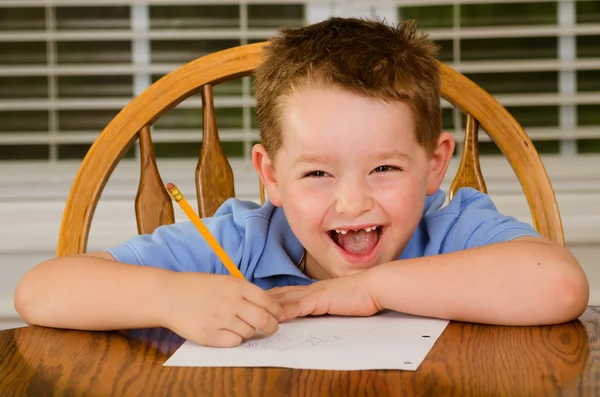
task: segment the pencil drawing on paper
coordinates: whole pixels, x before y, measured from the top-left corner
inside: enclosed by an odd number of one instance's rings
[[[448,324],[447,320],[419,317],[389,312],[384,314],[370,317],[329,317],[319,316],[282,323],[275,334],[270,335],[260,331],[237,347],[225,349],[203,346],[188,340],[166,361],[165,366],[221,367],[275,367],[328,370],[389,369],[416,370]]]
[[[316,346],[325,343],[341,339],[339,336],[324,336],[326,337],[311,335],[290,336],[280,333],[278,333],[268,338],[255,340],[250,340],[242,343],[242,346],[252,349],[261,349],[268,348],[266,349],[286,350],[301,347],[303,348]]]

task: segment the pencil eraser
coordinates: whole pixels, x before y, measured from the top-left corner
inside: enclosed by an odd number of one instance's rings
[[[169,182],[168,184],[167,182],[166,188],[169,190],[173,189],[175,186],[174,184]]]

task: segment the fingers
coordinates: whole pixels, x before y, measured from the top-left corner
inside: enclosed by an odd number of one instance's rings
[[[306,289],[308,287],[306,286],[287,286],[283,287],[275,287],[270,289],[266,291],[268,295],[273,296],[273,295],[277,295],[291,291]]]
[[[306,288],[299,288],[297,289],[291,289],[281,292],[277,294],[272,294],[271,296],[279,305],[284,306],[296,302],[311,292]]]
[[[269,313],[276,319],[280,319],[283,315],[283,309],[280,304],[270,297],[265,291],[258,287],[253,285],[249,285],[253,288],[248,288],[244,293],[244,298],[249,302],[265,310]]]
[[[282,321],[280,322],[286,322],[291,320],[297,317],[301,317],[300,312],[301,312],[300,307],[298,303],[293,303],[285,306],[284,307],[284,316]]]
[[[312,314],[316,311],[316,303],[318,292],[318,288],[316,291],[313,284],[308,286],[295,286],[274,288],[267,291],[268,295],[275,301],[282,306],[285,315],[279,320],[285,322],[297,317],[306,316]]]
[[[319,307],[318,302],[318,298],[316,294],[310,294],[290,302],[282,305],[284,309],[284,318],[282,322],[288,321],[294,318],[298,317],[302,317],[312,315],[319,315],[324,314],[328,311]]]
[[[267,334],[273,334],[279,329],[279,318],[284,316],[282,307],[280,311],[279,317],[274,317],[271,313],[260,307],[250,302],[242,301],[239,306],[237,313],[238,317],[250,326]]]
[[[246,339],[248,339],[255,335],[256,329],[238,316],[234,316],[227,326],[217,331],[214,337],[211,341],[210,345],[216,347],[234,347],[239,345]]]
[[[313,314],[315,310],[313,302],[315,300],[308,298],[310,299],[302,299],[284,306],[284,321],[288,321],[297,317],[304,317]]]
[[[258,329],[268,334],[276,332],[278,328],[278,320],[265,310],[249,302],[243,301],[239,306],[239,314],[230,318],[225,326],[217,330],[207,342],[205,341],[199,342],[202,344],[215,347],[233,347],[238,346],[246,339],[253,337]]]
[[[231,320],[230,324],[224,327],[223,329],[233,332],[240,336],[242,339],[246,339],[250,338],[255,335],[256,331],[255,327],[251,325],[238,316],[234,316]]]
[[[208,346],[217,347],[234,347],[238,346],[243,342],[243,338],[237,333],[233,331],[226,329],[222,329],[217,332],[215,337],[211,339],[209,343],[200,343]]]

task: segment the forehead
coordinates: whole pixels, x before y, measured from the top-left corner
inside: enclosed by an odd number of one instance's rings
[[[359,94],[336,86],[314,85],[299,89],[282,99],[280,117],[284,148],[292,143],[296,148],[319,148],[329,144],[330,149],[348,144],[363,145],[367,144],[373,150],[379,145],[383,147],[393,144],[404,145],[417,144],[412,111],[408,104],[397,101],[388,101]]]

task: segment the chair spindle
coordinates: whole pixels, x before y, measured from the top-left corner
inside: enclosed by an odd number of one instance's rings
[[[480,168],[478,144],[478,139],[479,123],[472,115],[468,114],[466,122],[465,135],[462,157],[455,177],[450,187],[449,198],[451,199],[458,189],[465,187],[471,187],[483,193],[487,194],[487,190],[483,176]]]
[[[174,215],[172,201],[161,179],[157,166],[151,138],[150,128],[147,124],[139,131],[140,157],[140,180],[135,202],[136,221],[139,234],[144,234],[151,233],[160,226],[174,223]]]
[[[218,134],[213,99],[212,84],[207,84],[201,87],[201,94],[203,105],[203,135],[202,146],[199,160],[196,169],[196,186],[197,190],[198,206],[200,217],[207,217],[212,216],[223,202],[229,198],[235,197],[233,172],[228,160],[222,149]]]

